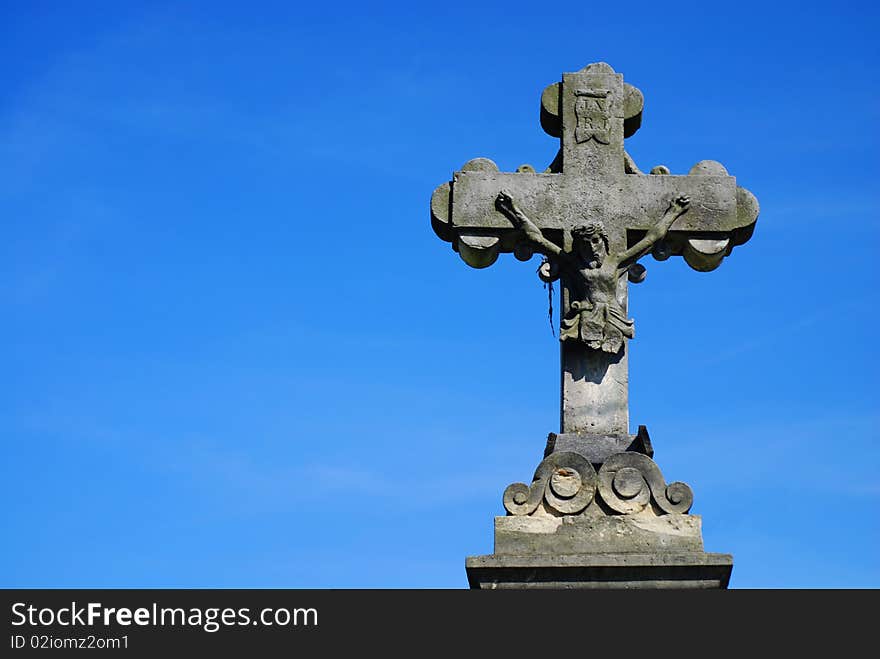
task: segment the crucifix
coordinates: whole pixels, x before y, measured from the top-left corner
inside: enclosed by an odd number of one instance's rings
[[[434,192],[431,201],[432,229],[473,268],[488,268],[501,253],[511,253],[526,262],[537,252],[544,257],[537,274],[546,284],[560,280],[560,430],[549,434],[544,456],[530,484],[512,483],[502,498],[508,516],[495,518],[495,554],[469,557],[466,563],[470,585],[481,588],[560,587],[727,587],[733,557],[703,552],[700,516],[689,514],[694,494],[685,482],[667,483],[653,458],[653,450],[645,425],[630,436],[628,409],[628,342],[635,339],[635,324],[628,314],[627,285],[644,281],[647,270],[638,260],[650,253],[658,260],[680,255],[696,271],[710,271],[751,237],[758,213],[757,200],[716,161],[701,160],[686,175],[675,176],[663,165],[642,173],[624,149],[624,140],[640,128],[644,96],[604,62],[562,76],[562,81],[546,87],[541,98],[541,126],[560,141],[559,152],[543,173],[523,164],[514,172],[501,172],[489,158],[472,159]]]
[[[562,278],[560,433],[623,436],[629,434],[627,342],[634,337],[634,325],[627,317],[627,282],[639,283],[645,279],[645,267],[635,261],[649,251],[660,261],[679,254],[696,270],[712,271],[734,247],[750,239],[757,215],[757,202],[717,161],[701,161],[686,176],[673,176],[661,165],[644,175],[624,150],[624,138],[633,135],[641,124],[643,94],[602,62],[563,76],[562,82],[548,86],[541,97],[541,122],[544,129],[562,142],[557,156],[543,174],[526,165],[511,173],[500,172],[492,161],[482,157],[469,161],[432,195],[432,226],[440,238],[449,241],[467,264],[478,269],[492,265],[500,252],[513,252],[519,260],[528,260],[537,251],[548,257],[538,274],[546,283]],[[604,266],[591,267],[584,250],[590,239],[585,232],[591,228],[611,259],[625,257],[614,283],[616,290],[603,301],[593,300],[611,280],[597,276]]]

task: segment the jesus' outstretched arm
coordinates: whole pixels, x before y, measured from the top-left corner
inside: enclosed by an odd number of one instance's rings
[[[690,202],[688,196],[680,196],[673,199],[669,204],[663,216],[646,234],[641,240],[623,253],[620,257],[618,268],[622,270],[627,268],[651,250],[656,243],[665,238],[671,226],[677,218],[687,212]]]
[[[538,227],[526,216],[513,200],[509,192],[502,189],[499,193],[495,201],[496,208],[511,220],[515,228],[522,230],[528,239],[536,245],[541,252],[549,256],[558,256],[563,253],[560,247],[545,238]]]

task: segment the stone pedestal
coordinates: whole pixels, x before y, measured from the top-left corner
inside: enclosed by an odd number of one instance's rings
[[[704,552],[700,516],[688,514],[694,497],[688,485],[678,482],[667,484],[652,457],[653,451],[646,429],[642,426],[637,435],[622,437],[599,435],[551,434],[545,455],[530,486],[517,482],[506,489],[503,500],[509,516],[495,518],[493,555],[467,557],[466,566],[470,587],[484,589],[527,588],[679,588],[727,588],[733,563],[732,555]]]
[[[495,517],[495,554],[467,557],[466,566],[470,588],[486,589],[525,588],[624,588],[727,588],[732,569],[732,555],[703,552],[700,516],[679,514],[655,515],[651,510],[634,515],[607,515],[595,510],[580,516]]]

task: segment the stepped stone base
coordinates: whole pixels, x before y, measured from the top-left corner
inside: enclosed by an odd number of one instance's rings
[[[668,483],[653,458],[653,447],[645,427],[640,425],[638,435],[550,434],[544,456],[530,484],[514,482],[505,489],[502,501],[509,516],[494,518],[494,554],[466,558],[466,567],[470,588],[489,589],[522,588],[590,588],[641,589],[728,588],[734,558],[730,555],[704,552],[700,515],[689,515],[694,495],[688,484],[679,481]]]
[[[466,568],[470,587],[475,589],[727,589],[734,559],[731,555],[699,552],[664,552],[659,553],[612,553],[537,555],[526,556],[499,554],[467,557]]]
[[[587,588],[594,589],[720,589],[727,588],[734,560],[731,555],[703,552],[700,516],[683,514],[656,515],[650,510],[631,515],[605,515],[592,508],[580,516],[508,516],[495,518],[495,554],[467,557],[466,568],[470,587],[478,589],[548,588],[567,589]]]

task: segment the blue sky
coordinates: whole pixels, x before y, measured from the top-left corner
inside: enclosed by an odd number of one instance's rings
[[[734,553],[733,587],[880,587],[880,505],[876,254],[880,237],[878,181],[878,10],[870,3],[653,3],[603,4],[468,3],[298,6],[294,3],[1,3],[0,11],[0,223],[0,361],[6,374],[0,393],[2,533],[0,585],[22,587],[466,587],[464,556],[492,552],[492,521],[508,483],[529,480],[558,421],[558,347],[547,326],[545,294],[531,264],[504,256],[489,270],[471,270],[430,230],[428,204],[432,190],[472,157],[490,157],[508,172],[523,163],[546,167],[558,146],[538,125],[538,101],[543,87],[593,61],[607,61],[646,95],[643,124],[626,148],[643,170],[661,162],[680,174],[702,159],[720,160],[762,203],[755,236],[710,274],[694,272],[681,259],[647,260],[648,280],[630,291],[630,311],[639,329],[630,357],[630,423],[648,425],[664,476],[691,484],[707,550]]]

